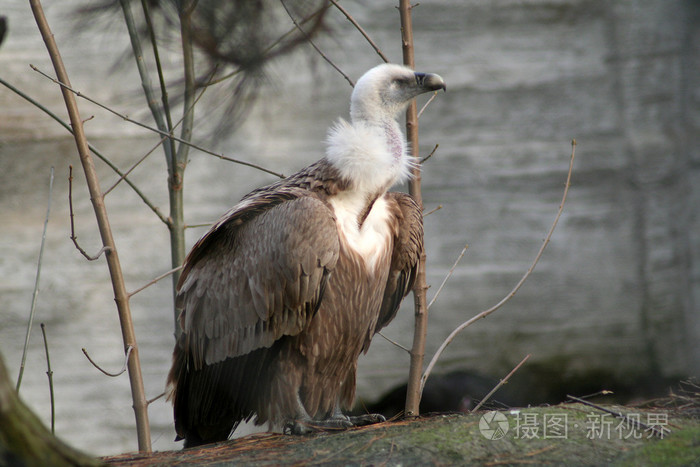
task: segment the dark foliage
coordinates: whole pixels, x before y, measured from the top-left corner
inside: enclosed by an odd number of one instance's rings
[[[0,43],[1,45],[5,37],[7,30],[7,21],[6,17],[2,16],[0,16]]]
[[[265,68],[270,62],[297,49],[313,37],[327,31],[326,16],[330,3],[325,0],[105,0],[80,10],[78,30],[87,27],[102,27],[107,24],[113,25],[122,13],[122,4],[128,4],[134,16],[142,44],[150,44],[154,37],[160,45],[173,49],[178,47],[182,36],[187,37],[203,59],[196,62],[196,82],[198,89],[223,80],[227,81],[228,90],[222,93],[228,102],[218,99],[223,115],[224,127],[242,117],[256,97],[260,83],[266,79]],[[170,96],[176,101],[181,92],[171,89]],[[303,31],[293,25],[297,22]]]

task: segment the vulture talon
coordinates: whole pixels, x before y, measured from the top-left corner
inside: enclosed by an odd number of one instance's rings
[[[386,418],[381,414],[366,414],[358,416],[349,416],[350,421],[353,425],[358,427],[363,426],[386,422]]]

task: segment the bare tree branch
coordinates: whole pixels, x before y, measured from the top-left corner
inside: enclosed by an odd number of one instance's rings
[[[384,55],[380,49],[376,44],[354,18],[338,3],[334,0],[329,0],[339,11],[345,15],[345,16],[362,35],[368,42],[382,59],[385,63],[389,63],[389,59]]]
[[[387,341],[397,347],[405,351],[410,354],[410,350],[399,343],[391,339],[385,335],[381,332],[382,331],[376,333],[379,335]]]
[[[180,143],[183,143],[195,149],[207,154],[218,157],[218,158],[257,169],[280,178],[286,178],[281,174],[252,163],[224,156],[202,147],[198,145],[182,139],[163,131],[157,129],[138,121],[134,120],[127,116],[122,114],[74,89],[69,85],[48,75],[33,65],[29,65],[32,69],[63,88],[97,106],[128,122],[141,127],[150,131],[172,139]]]
[[[183,269],[184,265],[182,265],[168,271],[165,273],[153,279],[141,287],[129,293],[130,297],[142,291],[148,287],[169,276]]]
[[[432,151],[424,158],[420,161],[420,163],[421,165],[429,159],[434,155],[439,146],[439,144],[435,144],[435,145]]]
[[[73,179],[72,174],[72,165],[69,165],[69,192],[68,196],[69,200],[69,214],[70,220],[71,234],[70,238],[78,251],[89,261],[94,261],[98,259],[102,254],[109,250],[109,246],[104,246],[93,256],[89,255],[77,242],[77,236],[75,235],[74,220],[74,215],[72,197],[72,183]]]
[[[208,222],[193,224],[189,224],[185,225],[185,227],[186,229],[191,228],[195,228],[208,227],[214,224],[216,222],[214,221],[210,222]]]
[[[92,144],[88,144],[90,151],[101,160],[124,180],[142,200],[158,217],[163,223],[167,224],[167,219],[160,211],[128,177],[96,148]],[[54,113],[22,91],[4,80],[0,77],[0,83],[44,112],[57,122],[68,131],[73,134],[71,126],[62,120]]]
[[[144,56],[134,20],[131,10],[129,1],[125,0],[119,0],[123,15],[125,25],[126,25],[140,78],[143,91],[148,106],[159,130],[167,134],[172,131],[172,126],[166,124],[164,112],[157,104],[146,65],[144,61]],[[171,140],[161,139],[165,154],[169,174],[174,170],[175,160],[175,149]],[[160,66],[157,71],[161,71]]]
[[[44,322],[40,324],[43,337],[45,351],[47,366],[47,374],[49,385],[50,398],[51,416],[51,433],[54,434],[55,432],[55,410],[54,395],[53,376],[53,372],[51,368],[50,357]]]
[[[54,173],[54,169],[52,166],[50,170],[49,191],[46,213],[43,230],[35,279],[35,283],[30,310],[22,356],[19,373],[16,385],[16,391],[19,391],[23,375],[33,320],[35,313],[36,302],[39,292],[40,277],[48,223],[50,214],[52,194],[53,190]]]
[[[91,358],[85,348],[81,349],[84,354],[91,364],[97,369],[104,374],[110,377],[115,377],[119,376],[124,373],[127,369],[127,363],[130,355],[133,349],[133,346],[128,346],[125,356],[124,364],[120,370],[114,373],[109,372],[103,369],[95,362]]]
[[[428,106],[436,97],[437,96],[437,92],[434,92],[429,99],[424,105],[418,113],[417,117],[419,120],[421,116]]]
[[[162,137],[161,140],[148,151],[128,169],[117,180],[115,183],[103,192],[103,196],[105,197],[125,179],[125,178],[161,145],[163,141],[167,139],[166,137]]]
[[[423,215],[424,218],[442,209],[443,207],[443,205],[438,205],[438,206],[424,214]]]
[[[435,294],[431,301],[428,303],[427,307],[428,311],[434,302],[435,302],[446,283],[452,275],[458,264],[468,249],[468,245],[465,245],[464,247],[451,268],[441,284]]]
[[[171,115],[167,89],[163,71],[157,42],[150,12],[150,8],[147,0],[142,0],[141,2],[149,38],[153,52],[156,70],[159,80],[159,84],[161,92],[161,100],[163,107],[163,113],[166,119],[167,126],[166,129],[170,132],[172,132],[174,128]],[[175,154],[175,149],[173,140],[169,140],[171,154]]]
[[[532,356],[529,353],[523,360],[510,371],[506,377],[501,380],[470,412],[475,412],[479,410],[490,398],[498,389],[508,382],[508,381],[513,374]]]
[[[165,396],[166,394],[166,392],[163,392],[158,395],[148,400],[147,402],[149,405],[159,399]]]
[[[345,78],[352,87],[354,87],[354,83],[333,61],[321,51],[318,47],[309,36],[302,28],[298,23],[288,8],[284,0],[279,0],[290,18],[295,26],[304,36],[308,42],[324,60],[328,63]]]

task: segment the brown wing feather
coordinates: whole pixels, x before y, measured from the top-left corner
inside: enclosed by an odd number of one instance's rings
[[[414,283],[419,260],[423,247],[423,226],[421,209],[412,197],[405,193],[391,192],[386,194],[387,198],[393,201],[393,207],[397,221],[397,230],[395,235],[390,270],[378,319],[373,334],[379,331],[391,321],[395,316],[402,300],[412,288]]]
[[[195,369],[270,346],[283,335],[294,335],[300,333],[317,309],[327,279],[338,258],[339,243],[333,214],[322,201],[305,190],[290,188],[272,195],[261,193],[258,197],[246,200],[226,215],[195,246],[188,257],[178,288],[177,306],[181,309],[180,323],[184,333],[184,347],[189,354]]]

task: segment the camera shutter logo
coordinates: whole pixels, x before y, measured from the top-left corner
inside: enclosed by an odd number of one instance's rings
[[[509,424],[506,417],[503,413],[495,411],[490,411],[481,416],[479,423],[479,430],[484,437],[490,440],[497,440],[503,438],[509,430]]]

